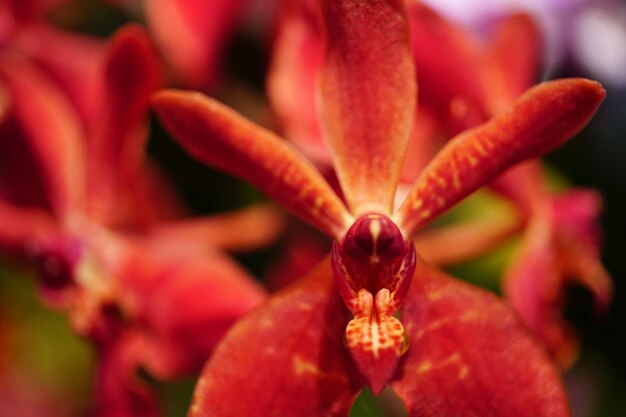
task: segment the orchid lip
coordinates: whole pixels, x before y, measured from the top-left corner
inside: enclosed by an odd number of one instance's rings
[[[395,370],[399,359],[406,349],[406,333],[402,324],[394,315],[401,306],[407,293],[416,263],[416,255],[412,241],[406,242],[397,226],[387,216],[377,213],[369,213],[359,217],[346,233],[342,241],[333,243],[332,264],[338,289],[346,305],[355,317],[349,321],[345,331],[346,343],[353,360],[375,393],[380,392]]]

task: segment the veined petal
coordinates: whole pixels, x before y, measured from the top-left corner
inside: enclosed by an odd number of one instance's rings
[[[227,250],[239,251],[257,248],[269,243],[276,238],[283,229],[284,220],[276,209],[266,204],[260,204],[236,211],[198,218],[191,218],[158,223],[151,231],[151,237],[166,244],[179,245],[181,241],[189,241],[205,249],[213,250],[217,247]]]
[[[21,56],[5,54],[0,61],[0,75],[6,82],[11,94],[11,109],[28,143],[29,152],[36,161],[50,206],[58,217],[64,218],[81,208],[84,201],[84,186],[85,172],[83,138],[77,115],[64,94],[40,71]],[[19,138],[11,137],[3,140],[16,140]]]
[[[415,75],[408,36],[408,27],[404,1],[394,0],[369,0],[365,1],[339,0],[321,1],[327,36],[327,48],[325,61],[320,78],[320,112],[323,130],[329,143],[339,180],[352,213],[357,215],[367,211],[376,211],[387,214],[391,213],[393,200],[415,113],[416,93]]]
[[[149,106],[149,97],[159,86],[161,79],[157,57],[146,32],[139,25],[129,25],[116,32],[110,42],[103,67],[102,80],[105,92],[100,115],[89,141],[89,181],[90,207],[92,215],[105,222],[111,219],[113,207],[119,204],[119,188],[135,182],[140,175],[144,156],[144,145],[147,138],[147,118]]]
[[[155,107],[164,124],[190,154],[210,165],[240,177],[261,189],[292,212],[333,237],[339,237],[347,228],[351,218],[343,204],[317,170],[286,143],[270,132],[246,120],[231,109],[201,94],[169,90],[156,94],[154,100]]]
[[[414,185],[405,201],[394,216],[407,236],[413,235],[418,228],[511,166],[525,159],[541,156],[562,144],[582,129],[592,117],[606,93],[599,83],[584,79],[564,79],[543,83],[531,89],[513,103],[510,109],[478,127],[465,132],[452,139],[425,169]]]
[[[272,297],[268,303],[250,314],[236,325],[221,343],[207,364],[198,382],[190,410],[190,417],[216,417],[257,415],[270,417],[281,416],[315,417],[322,416],[346,416],[354,399],[364,384],[357,372],[344,345],[343,336],[345,326],[348,320],[347,312],[335,288],[329,260],[325,260],[304,279]]]
[[[524,417],[566,417],[570,415],[566,395],[558,372],[543,349],[528,332],[516,315],[493,295],[447,276],[441,272],[419,261],[409,295],[401,316],[407,330],[409,347],[392,387],[408,408],[410,417],[431,415],[457,417],[473,416]]]

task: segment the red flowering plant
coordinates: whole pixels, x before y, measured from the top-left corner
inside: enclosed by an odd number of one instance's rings
[[[2,171],[0,186],[0,250],[37,266],[44,301],[68,312],[74,331],[92,341],[98,354],[97,414],[102,416],[157,415],[157,402],[136,373],[141,366],[155,377],[166,379],[197,372],[221,336],[234,321],[266,297],[259,284],[218,248],[245,249],[264,243],[278,232],[281,223],[273,211],[261,207],[210,218],[177,220],[182,211],[163,176],[144,158],[143,147],[147,138],[148,97],[160,84],[158,60],[143,29],[132,25],[120,30],[110,41],[98,73],[101,94],[93,97],[97,110],[95,119],[85,120],[58,83],[16,50],[0,53],[0,81],[2,109],[0,132]],[[231,234],[245,229],[251,232]]]
[[[567,401],[556,367],[514,312],[495,296],[449,276],[424,262],[416,253],[410,238],[425,224],[517,162],[545,154],[565,142],[586,124],[606,94],[598,83],[583,79],[567,79],[544,83],[525,92],[507,110],[452,139],[419,175],[403,203],[394,210],[393,202],[415,111],[416,84],[404,2],[391,0],[349,1],[320,1],[326,37],[326,50],[319,82],[320,118],[345,200],[341,200],[312,164],[272,133],[248,121],[221,104],[198,93],[171,90],[158,93],[153,103],[162,121],[189,153],[213,166],[248,180],[287,208],[334,239],[332,254],[302,280],[272,296],[268,302],[238,322],[218,346],[199,379],[190,412],[190,416],[265,415],[297,416],[346,415],[356,395],[366,384],[377,394],[388,384],[406,405],[410,415],[463,415],[569,416]]]

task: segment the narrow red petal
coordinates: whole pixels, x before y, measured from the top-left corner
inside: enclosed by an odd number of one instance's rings
[[[413,239],[417,253],[423,258],[434,265],[450,265],[473,259],[494,249],[509,239],[523,227],[521,221],[513,216],[499,218],[495,218],[491,217],[471,220],[457,224],[430,229],[420,233]]]
[[[147,119],[150,95],[159,87],[161,78],[157,57],[146,32],[140,26],[128,25],[117,31],[110,41],[103,68],[102,81],[105,93],[100,114],[89,140],[89,189],[92,214],[105,222],[111,216],[113,208],[118,204],[119,188],[135,181],[141,174],[144,146],[147,139]]]
[[[330,154],[327,145],[323,140],[316,111],[315,92],[316,79],[322,64],[324,48],[322,37],[315,13],[309,8],[311,1],[282,1],[277,33],[272,49],[273,53],[267,81],[267,93],[272,107],[280,119],[282,129],[286,138],[297,146],[307,157],[326,166],[331,166]]]
[[[270,132],[246,120],[232,110],[209,98],[196,93],[189,93],[170,90],[158,93],[154,100],[155,107],[164,124],[190,154],[210,165],[245,179],[265,192],[285,207],[331,236],[338,237],[347,229],[350,217],[344,205],[316,169],[279,138]]]
[[[392,387],[407,406],[410,416],[427,416],[431,415],[457,417],[472,416],[525,417],[566,417],[570,415],[566,395],[558,372],[543,349],[531,336],[516,315],[493,295],[449,277],[422,262],[416,269],[412,286],[402,313],[402,320],[407,328],[409,348]]]
[[[415,77],[408,35],[408,27],[404,1],[394,0],[370,0],[357,2],[350,0],[327,0],[321,1],[327,36],[326,57],[320,79],[321,118],[324,132],[330,145],[337,174],[351,211],[356,214],[371,210],[390,214],[397,184],[415,113],[416,91]]]
[[[30,153],[35,160],[43,182],[47,199],[55,213],[61,217],[65,217],[81,208],[84,201],[84,186],[85,174],[83,138],[79,120],[68,99],[55,84],[27,60],[18,56],[5,54],[0,61],[0,76],[5,80],[11,95],[11,109],[26,141]],[[6,138],[3,140],[16,140],[16,138]]]
[[[151,236],[166,244],[179,245],[181,240],[191,242],[206,250],[213,250],[217,247],[222,249],[238,251],[253,249],[261,247],[276,239],[283,229],[284,220],[277,210],[269,205],[256,205],[238,211],[198,218],[193,218],[167,222],[160,222],[151,232]]]
[[[525,159],[541,156],[564,143],[583,128],[596,111],[606,93],[599,83],[584,79],[564,79],[541,84],[531,89],[516,101],[509,110],[476,128],[465,132],[450,141],[421,174],[403,204],[394,216],[407,235],[412,235],[420,227],[511,166]]]
[[[329,262],[327,258],[302,281],[277,294],[265,305],[253,312],[237,324],[222,342],[206,366],[198,382],[190,410],[190,417],[263,416],[296,416],[303,417],[334,416],[346,416],[354,399],[364,384],[358,375],[343,342],[344,327],[348,320],[347,312],[336,290]]]

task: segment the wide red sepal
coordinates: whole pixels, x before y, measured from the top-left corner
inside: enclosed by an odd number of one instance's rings
[[[354,399],[364,383],[352,363],[343,341],[343,330],[348,319],[347,312],[335,288],[329,260],[325,259],[316,269],[296,284],[276,294],[267,304],[252,312],[237,324],[222,341],[203,371],[197,385],[189,415],[191,417],[261,416],[268,417],[295,417],[346,416]]]
[[[516,314],[492,294],[454,279],[422,262],[418,263],[401,317],[408,334],[409,348],[400,365],[401,369],[391,386],[407,406],[410,416],[468,417],[472,416],[523,417],[566,417],[570,415],[567,399],[558,371],[542,347],[531,335]]]
[[[54,82],[32,62],[17,54],[5,54],[0,57],[0,80],[5,83],[9,95],[10,105],[6,120],[0,125],[2,136],[0,146],[6,154],[16,155],[15,152],[21,152],[20,158],[25,154],[33,168],[23,175],[33,176],[42,187],[41,191],[45,200],[45,207],[51,210],[58,218],[66,218],[74,214],[84,201],[84,189],[83,185],[85,164],[84,157],[83,131],[77,116],[68,99]],[[13,166],[16,161],[7,160],[11,173],[23,171],[23,165]],[[24,187],[26,192],[30,191],[31,183]]]

